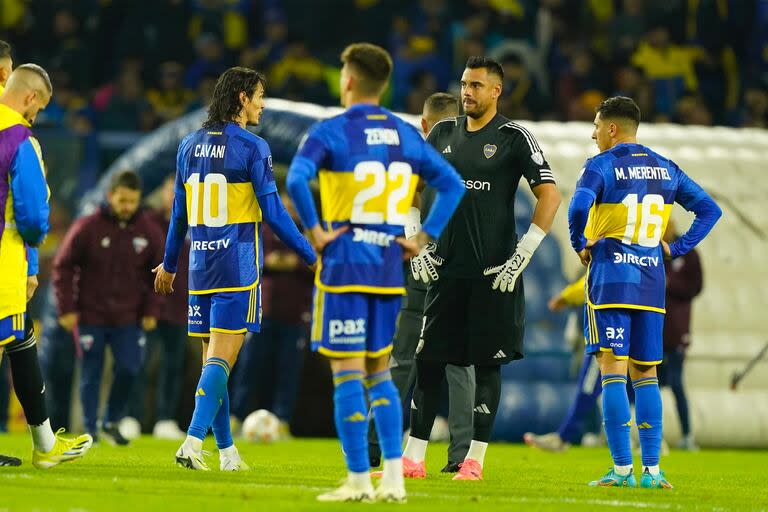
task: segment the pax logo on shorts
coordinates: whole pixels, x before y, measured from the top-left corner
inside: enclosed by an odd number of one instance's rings
[[[357,343],[360,341],[359,337],[365,335],[366,331],[366,320],[362,318],[357,319],[341,320],[329,320],[329,336],[331,341],[337,343]]]

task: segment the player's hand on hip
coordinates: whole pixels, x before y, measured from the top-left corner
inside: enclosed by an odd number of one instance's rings
[[[503,264],[498,266],[485,269],[484,276],[495,276],[492,283],[492,289],[511,293],[514,289],[517,280],[530,261],[532,254],[522,250],[518,247],[512,257]]]
[[[669,245],[666,241],[662,240],[661,241],[662,248],[663,250],[663,254],[665,258],[671,259],[671,249]]]
[[[319,224],[310,230],[310,240],[314,248],[317,253],[322,253],[325,247],[335,240],[349,229],[347,225],[328,231],[324,230]]]
[[[78,317],[77,313],[67,313],[60,316],[58,320],[59,325],[67,332],[72,332],[76,325],[78,321]]]
[[[173,292],[173,282],[175,278],[175,273],[170,273],[164,270],[162,263],[152,270],[155,275],[154,288],[155,292],[163,295],[167,295]]]
[[[157,318],[150,316],[143,316],[141,322],[142,330],[146,332],[152,331],[156,329],[157,325]]]
[[[410,263],[412,274],[415,280],[427,283],[431,281],[436,281],[440,278],[437,269],[444,264],[444,259],[436,254],[437,246],[436,242],[430,242],[421,248],[417,255],[410,259]]]
[[[28,276],[27,280],[26,297],[27,302],[31,300],[39,284],[37,276],[33,275],[34,276]]]
[[[591,250],[594,245],[603,238],[599,238],[597,239],[588,239],[584,249],[583,249],[577,253],[582,263],[585,267],[589,266],[591,259]]]

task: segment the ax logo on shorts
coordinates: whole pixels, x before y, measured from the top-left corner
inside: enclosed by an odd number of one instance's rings
[[[606,338],[609,340],[624,340],[624,328],[620,328],[606,327]]]

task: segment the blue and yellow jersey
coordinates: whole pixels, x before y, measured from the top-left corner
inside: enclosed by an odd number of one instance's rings
[[[435,222],[425,221],[423,230],[436,238],[439,234],[461,196],[462,187],[455,171],[423,138],[415,128],[382,107],[371,105],[355,105],[340,115],[320,122],[312,127],[293,161],[288,177],[288,187],[305,227],[312,228],[318,221],[314,206],[300,188],[308,187],[305,181],[316,178],[319,182],[322,226],[327,229],[349,226],[348,230],[325,248],[319,262],[315,285],[322,291],[340,293],[355,292],[385,294],[403,294],[402,249],[395,241],[396,237],[403,236],[406,217],[421,177],[428,183],[437,180],[439,189],[459,189],[454,202],[444,221]]]
[[[575,249],[583,248],[583,237],[600,240],[592,247],[586,286],[586,300],[594,309],[615,308],[626,308],[665,312],[665,275],[661,242],[675,201],[690,210],[709,196],[672,161],[639,144],[624,142],[588,160],[578,181],[574,201],[579,191],[588,194],[593,201],[583,233],[579,233],[571,226],[571,237]]]
[[[261,138],[233,123],[226,123],[219,130],[200,129],[184,138],[178,149],[175,196],[164,262],[166,271],[174,272],[183,236],[175,237],[176,232],[185,232],[188,224],[191,241],[189,267],[189,294],[247,290],[258,285],[263,261],[261,234],[262,211],[258,199],[277,190],[272,171],[272,158],[268,144]]]
[[[0,104],[0,319],[26,311],[26,285],[28,269],[27,246],[37,246],[48,232],[49,226],[48,222],[49,210],[48,202],[49,192],[45,179],[40,143],[32,136],[30,125],[22,115],[5,105]]]

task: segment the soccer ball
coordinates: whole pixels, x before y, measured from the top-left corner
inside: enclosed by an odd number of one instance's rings
[[[264,408],[250,413],[245,419],[242,426],[242,435],[248,441],[254,443],[270,443],[276,441],[279,436],[279,420],[274,414]]]

